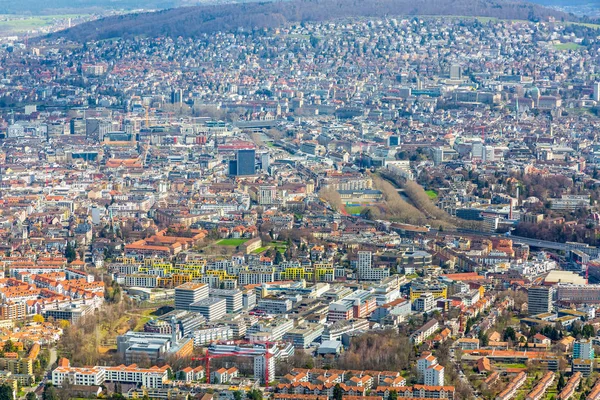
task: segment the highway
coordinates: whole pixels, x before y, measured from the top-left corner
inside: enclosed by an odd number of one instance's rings
[[[542,249],[557,250],[555,251],[579,250],[593,257],[598,257],[598,249],[594,247],[586,247],[575,245],[529,238],[511,235],[506,237],[512,239],[513,243],[519,243]],[[496,237],[500,237],[502,234],[491,233],[467,229],[457,228],[456,232],[475,236]],[[404,189],[398,187],[398,185],[392,180],[384,177],[385,180],[394,186],[400,195],[405,197],[403,198],[410,203],[410,199],[406,198],[404,194]],[[435,234],[438,232],[433,231],[429,233]],[[360,220],[366,221],[361,217]],[[441,231],[440,234],[444,234]]]
[[[560,251],[575,250],[579,250],[593,257],[598,257],[598,248],[590,246],[586,246],[580,243],[575,244],[573,243],[564,243],[542,240],[512,235],[510,235],[505,237],[512,240],[515,243],[525,244],[536,248]],[[463,233],[467,235],[494,237],[504,237],[500,234],[458,228],[457,233]]]
[[[558,251],[579,250],[589,255],[593,258],[599,256],[599,249],[595,247],[586,247],[581,244],[574,244],[555,242],[524,237],[512,235],[507,236],[497,233],[493,233],[468,229],[458,228],[455,230],[444,231],[430,230],[429,232],[422,234],[428,237],[442,237],[449,234],[461,235],[475,237],[505,237],[512,240],[515,243],[525,244],[534,248],[545,249]],[[344,216],[354,222],[359,222],[374,225],[376,221],[369,220],[362,217],[354,216]]]
[[[565,251],[575,247],[573,247],[564,243],[553,242],[535,239],[514,236],[510,236],[514,243],[528,244],[531,247],[536,247],[555,250],[560,250]]]
[[[531,247],[535,247],[556,250],[561,250],[565,251],[571,248],[576,248],[563,243],[555,242],[536,239],[512,235],[510,235],[505,237],[512,240],[515,243],[527,244]],[[484,232],[480,231],[459,228],[456,233],[463,233],[469,235],[491,237],[502,237],[502,235],[497,233]]]

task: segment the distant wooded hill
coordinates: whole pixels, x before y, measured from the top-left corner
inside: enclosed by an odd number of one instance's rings
[[[187,0],[49,0],[0,0],[0,14],[35,15],[78,14],[101,12],[108,10],[128,10],[143,9],[148,10],[170,8],[185,5]]]
[[[124,37],[147,36],[193,37],[200,34],[240,29],[267,28],[281,27],[289,23],[311,21],[322,21],[350,17],[378,17],[393,16],[440,15],[493,17],[502,19],[545,20],[550,16],[559,19],[576,20],[575,16],[535,4],[516,2],[505,0],[290,0],[285,1],[188,7],[177,8],[155,12],[131,14],[106,18],[76,26],[72,28],[52,35],[54,37],[63,37],[78,41],[84,41]]]

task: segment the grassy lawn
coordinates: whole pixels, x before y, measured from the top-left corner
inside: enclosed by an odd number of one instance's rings
[[[414,274],[405,275],[407,279],[413,279],[418,278],[418,274],[414,273]]]
[[[252,253],[254,254],[258,254],[263,252],[269,249],[273,249],[277,251],[282,254],[287,250],[287,243],[285,242],[277,241],[273,241],[267,245],[259,248],[253,251]]]
[[[433,200],[437,199],[438,196],[436,191],[432,190],[427,190],[425,191],[428,196],[431,200]]]
[[[33,30],[52,25],[61,20],[65,20],[69,18],[77,18],[85,15],[67,14],[62,15],[47,15],[41,16],[19,17],[11,15],[0,15],[0,31],[17,32],[23,32]]]
[[[360,206],[346,206],[345,208],[348,213],[352,215],[359,215],[365,208],[366,207]]]
[[[526,368],[526,365],[522,363],[496,363],[495,365],[500,368]]]
[[[569,114],[580,115],[590,114],[593,115],[593,112],[591,108],[583,107],[581,108],[577,107],[579,108],[574,108],[570,109],[567,111]]]
[[[545,394],[545,399],[549,400],[552,398],[556,398],[558,393],[557,386],[558,381],[558,377],[555,377],[554,381],[547,390]]]
[[[234,238],[230,238],[226,239],[223,239],[218,241],[216,244],[222,246],[234,246],[236,247],[248,241],[250,239]]]
[[[570,42],[571,43],[566,43],[554,44],[553,47],[557,50],[561,51],[576,50],[577,50],[586,46],[584,46]]]
[[[595,29],[600,28],[600,24],[586,23],[577,22],[573,22],[567,21],[569,22],[560,22],[566,25],[579,25],[590,28]]]
[[[270,247],[271,247],[283,254],[287,250],[287,246],[288,247],[286,242],[278,241],[274,241],[270,243]]]
[[[533,377],[528,377],[524,385],[518,390],[516,396],[512,398],[515,400],[523,400],[535,385],[537,383],[537,379]]]
[[[134,329],[136,331],[142,331],[145,323],[152,319],[152,315],[153,311],[152,309],[147,309],[149,310],[145,310],[141,313],[141,317],[138,320],[136,325]]]

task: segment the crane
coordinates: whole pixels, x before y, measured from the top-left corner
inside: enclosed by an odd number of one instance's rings
[[[269,374],[269,362],[272,355],[269,350],[270,346],[276,344],[276,342],[266,341],[262,341],[258,342],[252,342],[255,343],[264,344],[265,346],[265,353],[264,358],[265,356],[265,384],[268,389],[269,386],[270,377]]]
[[[482,141],[485,142],[485,128],[487,127],[483,126],[478,126],[473,129],[477,130],[481,130],[481,133]]]
[[[261,344],[265,346],[265,351],[264,355],[256,352],[256,349],[249,349],[245,350],[242,347],[240,351],[235,351],[224,353],[210,354],[210,349],[208,349],[203,357],[193,357],[191,361],[204,361],[205,365],[205,374],[209,383],[210,383],[210,359],[229,357],[258,357],[265,356],[265,371],[264,378],[267,389],[269,386],[270,376],[269,361],[273,355],[269,350],[271,345],[277,344],[277,342],[265,341],[241,341],[242,344]]]
[[[205,375],[208,383],[211,384],[210,377],[210,360],[218,358],[244,356],[248,357],[251,356],[256,356],[256,352],[233,352],[214,354],[210,355],[208,349],[206,353],[203,357],[192,357],[192,361],[205,361]]]

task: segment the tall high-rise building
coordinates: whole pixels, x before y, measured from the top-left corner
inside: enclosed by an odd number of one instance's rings
[[[84,122],[86,123],[85,128],[86,137],[100,141],[104,141],[104,136],[113,130],[113,127],[111,121],[97,118],[89,118]]]
[[[472,143],[472,158],[481,159],[483,159],[484,155],[484,146],[482,142],[478,141]]]
[[[378,281],[385,278],[389,277],[390,273],[389,268],[383,267],[373,267],[372,253],[369,251],[358,251],[358,258],[356,264],[357,271],[356,271],[358,279],[362,281],[367,280],[373,280]]]
[[[241,176],[254,175],[256,172],[256,160],[255,162],[256,151],[253,149],[245,149],[243,150],[238,150],[236,154],[236,159],[230,161],[229,166],[229,174],[233,176]]]
[[[209,288],[207,284],[201,283],[187,282],[175,288],[175,309],[182,310],[189,310],[192,303],[195,303],[208,298],[209,294]]]
[[[268,171],[268,169],[270,165],[270,154],[267,152],[263,152],[265,153],[261,153],[260,158],[261,165],[261,169],[264,171]]]
[[[528,293],[528,310],[530,315],[534,315],[551,312],[552,310],[552,300],[553,292],[552,287],[540,286],[534,286],[529,288]]]
[[[462,75],[461,66],[457,64],[453,64],[450,68],[450,78],[454,80],[457,80],[462,78]]]
[[[436,364],[426,369],[424,376],[424,384],[428,386],[443,386],[445,379],[445,369],[441,364]]]
[[[74,118],[70,120],[70,134],[73,135],[82,135],[80,136],[86,135],[86,123],[84,119],[82,118]]]
[[[592,360],[594,359],[595,355],[593,344],[590,340],[582,339],[577,341],[573,345],[573,359],[577,359]]]
[[[237,165],[238,171],[237,175],[253,175],[256,173],[255,164],[255,150],[251,149],[252,150],[239,150],[237,153]]]
[[[485,145],[487,146],[483,146],[483,160],[488,162],[492,162],[495,161],[495,148],[492,146]]]
[[[226,300],[226,311],[232,313],[239,312],[243,307],[243,295],[241,290],[237,289],[210,289],[209,291],[210,297],[215,298],[222,298]]]
[[[417,360],[417,377],[421,383],[430,386],[444,386],[444,367],[438,363],[438,360],[428,352],[424,352],[422,357]]]
[[[274,204],[276,197],[277,192],[276,191],[276,186],[272,185],[263,185],[259,187],[258,198],[258,203],[261,205],[269,205]]]
[[[437,147],[433,149],[433,160],[436,165],[437,165],[441,164],[444,160],[444,148],[442,147]]]
[[[275,358],[271,356],[267,359],[265,355],[254,356],[254,378],[264,382],[267,375],[270,381],[274,380],[275,374]]]
[[[600,82],[594,82],[593,87],[593,100],[597,101],[595,102],[600,102]]]
[[[372,263],[372,253],[369,251],[359,251],[358,254],[357,269],[360,271],[368,270],[371,269]]]
[[[173,89],[171,93],[171,98],[170,100],[171,104],[181,104],[183,101],[183,90],[181,89]]]

